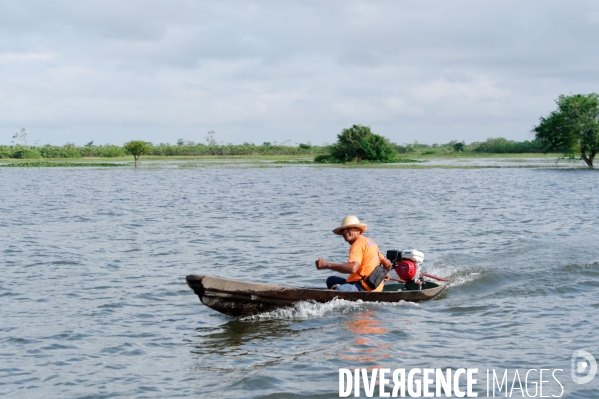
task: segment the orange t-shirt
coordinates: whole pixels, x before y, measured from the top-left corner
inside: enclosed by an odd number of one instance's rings
[[[356,262],[360,265],[357,272],[350,274],[346,281],[349,282],[355,282],[367,277],[371,274],[376,267],[380,264],[380,260],[383,256],[378,247],[372,240],[363,236],[359,236],[349,249],[349,255],[348,262]],[[362,285],[367,291],[382,291],[385,282],[383,282],[376,288],[372,290],[368,286],[363,280]]]

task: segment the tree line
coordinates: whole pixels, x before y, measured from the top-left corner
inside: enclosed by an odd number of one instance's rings
[[[171,144],[167,143],[153,144],[147,141],[148,148],[144,155],[163,156],[240,156],[263,155],[314,155],[327,151],[327,146],[315,146],[307,144],[302,144],[295,146],[266,143],[258,145],[252,143],[234,144],[214,144],[210,145],[199,143],[184,142],[180,144]],[[47,144],[42,146],[22,144],[0,145],[0,158],[30,159],[49,158],[113,157],[120,157],[128,155],[125,146],[109,145],[96,145],[90,144],[83,146],[68,143],[61,146]]]
[[[28,145],[25,128],[13,135],[13,145],[0,145],[0,158],[33,159],[42,158],[120,157],[128,154],[134,156],[136,166],[140,155],[169,156],[236,156],[269,155],[315,156],[315,162],[326,163],[371,162],[405,162],[404,154],[414,156],[441,155],[463,153],[493,153],[497,154],[558,152],[569,158],[580,158],[592,169],[594,158],[599,150],[599,95],[595,93],[585,95],[580,94],[567,96],[562,95],[556,100],[557,110],[551,112],[549,116],[540,118],[540,123],[531,130],[535,135],[534,140],[519,142],[502,138],[490,138],[483,142],[476,142],[468,144],[454,140],[444,144],[421,144],[416,141],[410,144],[400,145],[372,132],[368,126],[357,125],[344,129],[338,134],[336,143],[319,146],[303,143],[295,146],[265,142],[260,145],[246,142],[242,144],[217,144],[214,131],[208,131],[205,144],[179,139],[176,144],[162,143],[155,145],[149,142],[138,140],[129,141],[122,146],[110,145],[95,145],[91,142],[81,147],[69,142],[63,146],[43,145]]]
[[[309,144],[289,145],[265,143],[261,144],[246,143],[240,144],[206,144],[183,141],[182,143],[172,144],[166,143],[154,144],[147,142],[149,147],[145,155],[162,156],[240,156],[263,155],[302,155],[311,156],[330,153],[332,145],[313,145]],[[389,143],[396,154],[425,155],[467,153],[544,153],[544,147],[537,140],[520,142],[501,138],[490,138],[483,142],[475,142],[468,144],[454,140],[444,144],[426,144],[417,142],[402,144]],[[0,145],[0,158],[28,159],[51,158],[113,157],[122,157],[128,155],[124,146],[113,145],[109,144],[103,145],[87,144],[83,146],[68,143],[61,146],[47,144],[43,145],[14,144],[10,145]]]

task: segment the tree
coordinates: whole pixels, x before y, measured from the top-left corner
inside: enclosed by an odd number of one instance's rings
[[[465,143],[464,141],[460,142],[455,141],[455,142],[450,143],[455,152],[462,152],[464,151]]]
[[[593,160],[599,149],[599,95],[595,93],[586,95],[579,94],[568,96],[560,95],[556,102],[558,109],[554,111],[546,118],[541,117],[539,125],[534,127],[532,131],[536,133],[536,139],[543,145],[545,153],[551,150],[564,150],[569,157],[581,156],[589,168],[593,168]]]
[[[395,149],[385,137],[372,133],[369,126],[353,125],[351,128],[345,129],[338,135],[338,141],[331,146],[331,155],[317,156],[314,162],[360,162],[364,161],[377,162],[394,162],[397,158]]]
[[[207,132],[207,136],[205,138],[207,145],[211,146],[215,146],[217,143],[215,139],[215,131],[213,130],[211,130]]]
[[[25,128],[21,128],[20,131],[15,133],[12,137],[12,138],[18,141],[22,141],[25,146],[28,144],[27,139],[27,133]],[[14,140],[12,141],[14,144]]]
[[[151,148],[151,144],[147,142],[138,140],[134,140],[126,143],[123,146],[126,153],[134,156],[135,163],[135,167],[137,167],[137,163],[140,155],[145,154],[150,152]]]

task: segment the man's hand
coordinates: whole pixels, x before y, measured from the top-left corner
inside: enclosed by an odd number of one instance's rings
[[[381,263],[387,270],[391,270],[392,266],[392,262],[389,260],[385,258],[381,258]]]
[[[317,269],[320,270],[325,269],[327,268],[328,264],[325,260],[319,257],[318,258],[318,259],[315,263]]]

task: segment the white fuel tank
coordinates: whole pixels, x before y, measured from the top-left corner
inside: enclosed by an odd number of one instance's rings
[[[424,261],[424,254],[421,252],[415,249],[409,249],[401,251],[401,255],[402,259],[406,259],[411,260],[415,262],[419,265]]]

